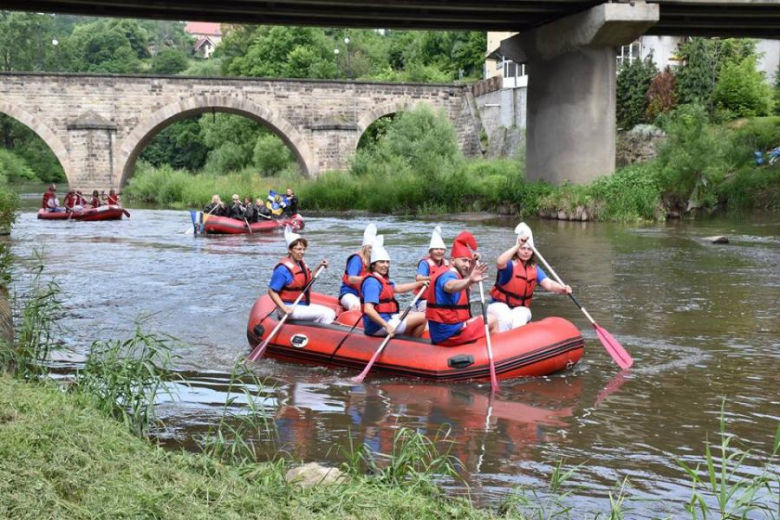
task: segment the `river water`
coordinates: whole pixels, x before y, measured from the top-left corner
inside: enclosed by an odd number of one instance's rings
[[[448,428],[465,483],[448,487],[453,494],[469,493],[479,504],[495,505],[520,485],[543,496],[556,463],[579,468],[565,487],[577,515],[609,510],[608,494],[627,478],[627,517],[644,518],[681,513],[690,495],[690,480],[676,460],[695,465],[702,460],[707,436],[716,440],[722,400],[728,431],[743,440],[739,446],[753,450],[754,459],[741,470],[747,476],[756,474],[770,452],[780,413],[780,214],[734,216],[691,222],[629,225],[531,221],[537,247],[602,326],[613,334],[635,359],[634,368],[622,374],[601,346],[588,322],[568,298],[536,291],[533,317],[561,316],[577,324],[587,341],[583,361],[567,372],[552,377],[504,382],[492,403],[488,385],[475,383],[442,385],[402,379],[368,378],[361,386],[350,383],[351,371],[299,366],[266,360],[252,367],[267,386],[254,390],[274,418],[279,437],[262,445],[266,457],[283,450],[300,459],[334,464],[344,460],[343,447],[364,445],[382,453],[391,451],[393,432],[405,425],[432,437]],[[186,233],[190,216],[184,211],[136,210],[128,221],[95,223],[38,221],[29,209],[19,217],[9,241],[19,261],[34,266],[34,250],[43,246],[46,269],[62,286],[68,311],[64,320],[65,366],[76,366],[94,339],[127,338],[140,322],[144,329],[176,336],[177,367],[191,385],[180,387],[178,399],[161,403],[160,414],[168,426],[165,443],[195,449],[196,439],[222,415],[231,368],[248,352],[245,326],[252,303],[265,291],[272,267],[286,251],[281,233],[200,238]],[[486,258],[492,259],[512,244],[515,221],[444,217],[428,221],[385,216],[374,218],[306,218],[309,263],[328,257],[333,267],[317,281],[317,291],[336,294],[346,256],[359,246],[366,222],[375,221],[392,258],[391,274],[398,281],[410,281],[435,224],[441,224],[446,243],[464,228],[474,233]],[[711,245],[703,237],[728,234],[729,245]]]

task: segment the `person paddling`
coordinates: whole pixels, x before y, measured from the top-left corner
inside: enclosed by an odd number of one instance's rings
[[[106,202],[109,205],[121,205],[121,203],[118,194],[117,194],[115,189],[111,188],[107,197]]]
[[[449,261],[444,258],[446,251],[446,246],[441,235],[441,226],[436,226],[433,230],[429,246],[429,255],[419,260],[416,277],[416,281],[423,281],[432,280],[440,270],[449,268]],[[417,304],[417,310],[424,312],[427,306],[427,300],[430,290],[430,286],[423,294]]]
[[[304,258],[308,245],[306,239],[295,233],[287,226],[284,232],[288,250],[288,255],[281,259],[274,269],[268,288],[268,294],[277,307],[279,318],[288,313],[291,319],[315,322],[325,324],[330,324],[335,320],[336,314],[334,310],[328,307],[311,303],[309,291],[305,293],[303,298],[294,309],[290,307],[299,295],[304,291],[312,277],[312,273],[305,263]],[[320,264],[327,268],[328,260],[323,260]]]
[[[536,264],[533,249],[534,244],[532,234],[518,234],[515,245],[501,254],[497,260],[498,271],[495,284],[489,293],[493,300],[488,307],[488,313],[496,318],[498,322],[498,331],[503,332],[523,326],[531,320],[532,315],[530,307],[535,286],[539,285],[546,290],[560,294],[571,294],[571,287],[567,285],[562,285],[553,280]]]
[[[431,340],[433,344],[445,346],[455,346],[472,342],[484,337],[486,328],[482,316],[472,317],[470,306],[470,287],[484,280],[488,265],[478,263],[477,242],[471,233],[464,231],[455,238],[451,251],[451,265],[449,269],[439,271],[432,282],[432,287],[428,295],[426,314],[430,331]],[[495,333],[497,323],[494,317],[488,316],[488,326],[490,333]]]
[[[395,298],[395,294],[414,291],[423,286],[426,280],[396,285],[389,277],[390,257],[383,244],[383,236],[378,236],[373,243],[370,256],[369,274],[365,277],[360,287],[361,299],[363,306],[364,334],[374,336],[381,336],[403,334],[418,337],[422,335],[426,325],[425,313],[420,312],[410,312],[401,322],[398,303]]]
[[[377,233],[376,224],[370,223],[364,231],[362,243],[360,250],[352,254],[347,258],[345,271],[342,277],[342,283],[339,293],[339,301],[343,308],[347,310],[358,310],[361,308],[360,295],[360,285],[367,274],[370,261],[371,249]]]
[[[204,207],[203,212],[210,215],[219,216],[226,216],[227,209],[218,194],[214,194],[212,198],[210,203]]]
[[[93,191],[90,202],[90,207],[94,209],[95,209],[101,206],[101,202],[98,190],[93,190]]]
[[[48,212],[61,212],[66,211],[59,206],[59,201],[56,194],[56,186],[53,182],[48,188],[47,192],[44,195],[42,202],[42,208]]]

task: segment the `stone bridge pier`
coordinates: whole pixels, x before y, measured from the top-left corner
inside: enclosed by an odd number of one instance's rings
[[[281,138],[292,151],[305,175],[314,176],[329,170],[345,170],[364,132],[377,119],[425,104],[444,112],[454,125],[462,151],[468,156],[480,155],[479,131],[480,125],[473,99],[465,86],[447,85],[389,84],[360,82],[298,80],[270,80],[239,78],[203,78],[97,75],[0,73],[0,112],[13,117],[36,132],[52,150],[64,168],[70,185],[83,190],[122,188],[132,176],[138,157],[152,138],[172,123],[191,116],[221,112],[241,115],[261,123]]]
[[[639,1],[628,3],[610,3],[598,5],[585,12],[563,18],[534,30],[516,35],[502,42],[501,53],[517,63],[527,63],[528,72],[526,164],[528,179],[541,179],[555,183],[565,182],[586,183],[599,176],[613,173],[615,168],[616,111],[616,65],[614,47],[631,43],[659,20],[659,5]]]

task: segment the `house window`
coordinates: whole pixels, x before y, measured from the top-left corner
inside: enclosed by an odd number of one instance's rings
[[[527,64],[523,63],[518,64],[512,61],[506,60],[503,67],[503,78],[515,78],[527,75],[526,74],[525,70]]]
[[[618,69],[625,64],[629,64],[641,58],[640,54],[641,52],[641,45],[639,41],[636,41],[628,45],[621,46],[616,48],[616,57]]]

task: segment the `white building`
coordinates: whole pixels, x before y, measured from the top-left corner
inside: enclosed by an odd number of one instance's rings
[[[206,59],[210,58],[217,46],[221,41],[223,35],[221,29],[220,23],[200,22],[187,22],[184,31],[196,38],[196,42],[193,48],[193,52],[198,56]]]

